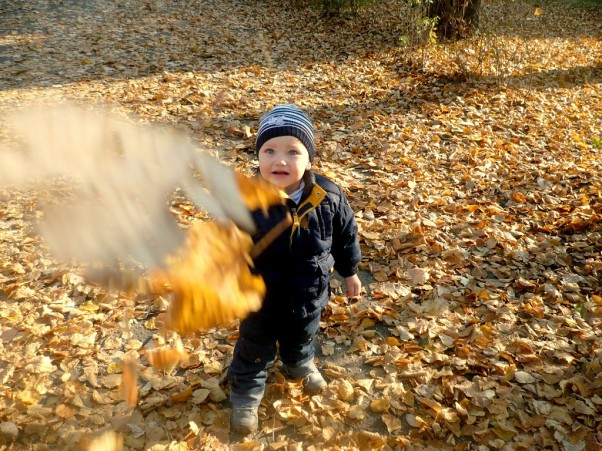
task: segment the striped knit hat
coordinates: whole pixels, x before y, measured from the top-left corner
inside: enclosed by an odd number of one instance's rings
[[[310,162],[314,161],[315,153],[313,126],[311,120],[303,111],[293,104],[283,104],[275,107],[261,117],[258,130],[255,148],[257,154],[264,143],[273,138],[281,136],[293,136],[299,139],[307,149]]]

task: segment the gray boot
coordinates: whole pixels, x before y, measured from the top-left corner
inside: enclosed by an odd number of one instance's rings
[[[258,426],[258,411],[264,392],[256,393],[237,393],[231,390],[230,395],[230,399],[232,404],[231,427],[233,431],[243,434],[248,434],[257,430]]]
[[[258,406],[251,404],[244,404],[232,407],[231,428],[236,432],[243,434],[249,434],[257,430],[258,426]]]
[[[286,376],[293,379],[303,379],[303,386],[305,394],[312,396],[321,393],[327,385],[327,383],[317,368],[312,360],[311,360],[301,365],[295,366],[283,364],[283,370]]]

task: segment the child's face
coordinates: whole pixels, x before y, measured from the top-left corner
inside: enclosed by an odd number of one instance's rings
[[[295,137],[291,136],[279,136],[266,141],[259,150],[258,155],[260,173],[262,177],[274,185],[284,190],[287,194],[291,194],[300,187],[300,183],[305,171],[311,167],[308,151],[301,141]]]

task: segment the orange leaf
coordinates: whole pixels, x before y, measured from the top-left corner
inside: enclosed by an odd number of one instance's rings
[[[515,202],[519,202],[523,203],[527,200],[525,196],[522,193],[516,192],[512,194],[512,198]]]
[[[129,361],[124,363],[122,376],[121,389],[122,396],[128,405],[132,407],[137,404],[138,396],[138,370],[136,365],[133,361]]]
[[[179,393],[177,393],[171,396],[171,400],[174,402],[185,402],[189,400],[192,397],[193,391],[192,387],[188,387],[187,389]]]
[[[169,371],[174,368],[185,355],[183,350],[179,346],[175,349],[168,346],[162,346],[156,348],[150,349],[146,351],[146,357],[150,364],[158,371]]]
[[[255,210],[260,208],[265,212],[267,212],[269,206],[281,203],[283,198],[279,190],[264,179],[260,177],[249,178],[242,174],[237,172],[235,174],[238,187],[243,200],[243,201],[249,210]]]

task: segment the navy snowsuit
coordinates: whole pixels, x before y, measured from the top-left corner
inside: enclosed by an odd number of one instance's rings
[[[231,385],[231,398],[234,404],[238,398],[241,403],[260,401],[264,391],[268,368],[275,360],[278,342],[280,355],[285,364],[294,366],[305,363],[314,358],[314,338],[319,328],[320,314],[330,298],[329,276],[333,267],[343,277],[354,275],[361,257],[354,214],[341,188],[326,178],[308,171],[304,179],[306,183],[303,195],[298,205],[289,198],[285,210],[293,216],[294,224],[275,239],[254,261],[254,271],[263,277],[267,290],[261,309],[249,315],[240,325],[240,335],[235,347],[233,361],[229,370]],[[283,219],[283,206],[271,207],[267,217],[261,212],[255,212],[254,217],[258,230],[253,240],[257,241]]]

